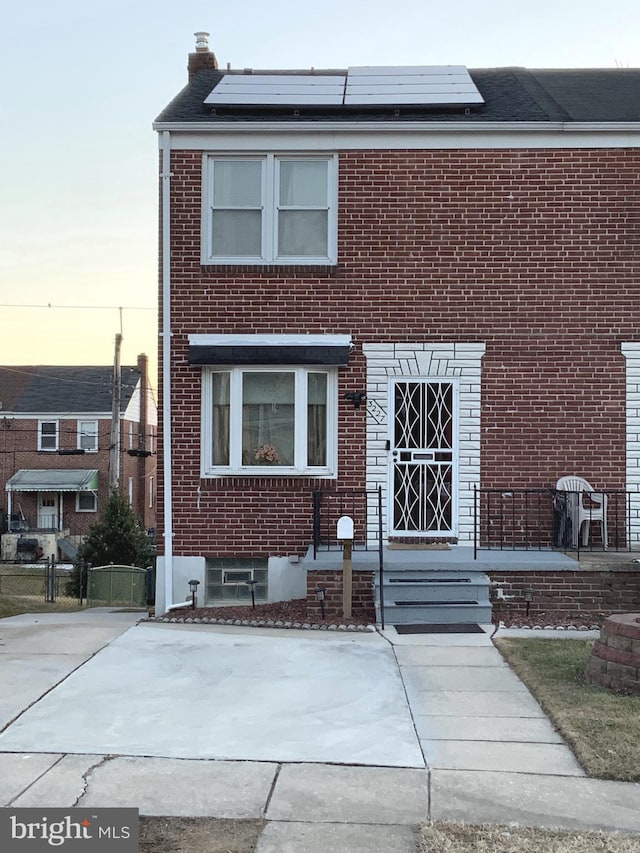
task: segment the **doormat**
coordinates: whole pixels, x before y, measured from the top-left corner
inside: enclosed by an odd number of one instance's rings
[[[446,551],[450,550],[450,546],[446,543],[418,543],[414,544],[406,543],[392,543],[387,546],[389,550],[431,550]]]
[[[460,623],[461,624],[408,624],[394,625],[398,634],[434,634],[481,633],[485,633],[483,629],[477,624]]]

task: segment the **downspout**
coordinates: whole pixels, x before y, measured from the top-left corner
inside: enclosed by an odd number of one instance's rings
[[[173,576],[172,480],[172,431],[171,408],[171,309],[170,294],[171,272],[170,235],[170,177],[170,131],[163,131],[161,136],[162,156],[162,333],[163,443],[164,488],[163,493],[164,523],[164,576],[165,610],[170,609],[172,602]]]

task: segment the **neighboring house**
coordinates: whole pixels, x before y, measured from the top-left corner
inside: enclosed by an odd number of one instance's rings
[[[114,366],[0,366],[0,472],[5,499],[2,509],[2,559],[37,555],[59,559],[70,559],[81,539],[98,519],[108,497],[111,483],[117,483],[146,528],[155,528],[157,410],[148,379],[147,356],[140,355],[137,366],[123,366],[120,371],[120,407],[118,423],[112,431],[114,403]]]
[[[384,540],[472,544],[474,487],[545,490],[564,474],[579,474],[601,489],[640,491],[640,328],[640,70],[427,67],[292,71],[221,71],[201,32],[189,63],[189,82],[156,119],[161,155],[164,475],[157,610],[184,599],[189,579],[198,579],[208,604],[235,595],[234,583],[253,577],[269,599],[277,598],[313,539],[313,493],[382,488]]]

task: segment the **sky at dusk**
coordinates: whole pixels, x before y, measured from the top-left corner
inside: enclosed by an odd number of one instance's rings
[[[293,0],[245,0],[236,4],[196,0],[108,0],[25,1],[5,7],[0,34],[2,105],[0,217],[0,269],[2,326],[0,364],[111,364],[115,334],[123,331],[122,363],[135,364],[137,353],[146,352],[155,363],[157,343],[157,138],[151,127],[153,119],[186,83],[187,54],[194,49],[194,31],[205,30],[222,68],[347,68],[351,65],[418,65],[461,64],[472,68],[517,65],[529,67],[640,67],[640,1],[622,0],[607,5],[600,0],[538,0],[432,3],[422,0],[327,0],[310,6]]]

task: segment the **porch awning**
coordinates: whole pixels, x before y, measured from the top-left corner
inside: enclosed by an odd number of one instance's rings
[[[98,491],[98,469],[19,469],[7,482],[6,491],[25,492],[67,492]]]
[[[282,365],[288,364],[334,366],[347,366],[352,343],[350,335],[260,334],[232,335],[218,334],[191,334],[189,338],[189,364],[196,365]]]

